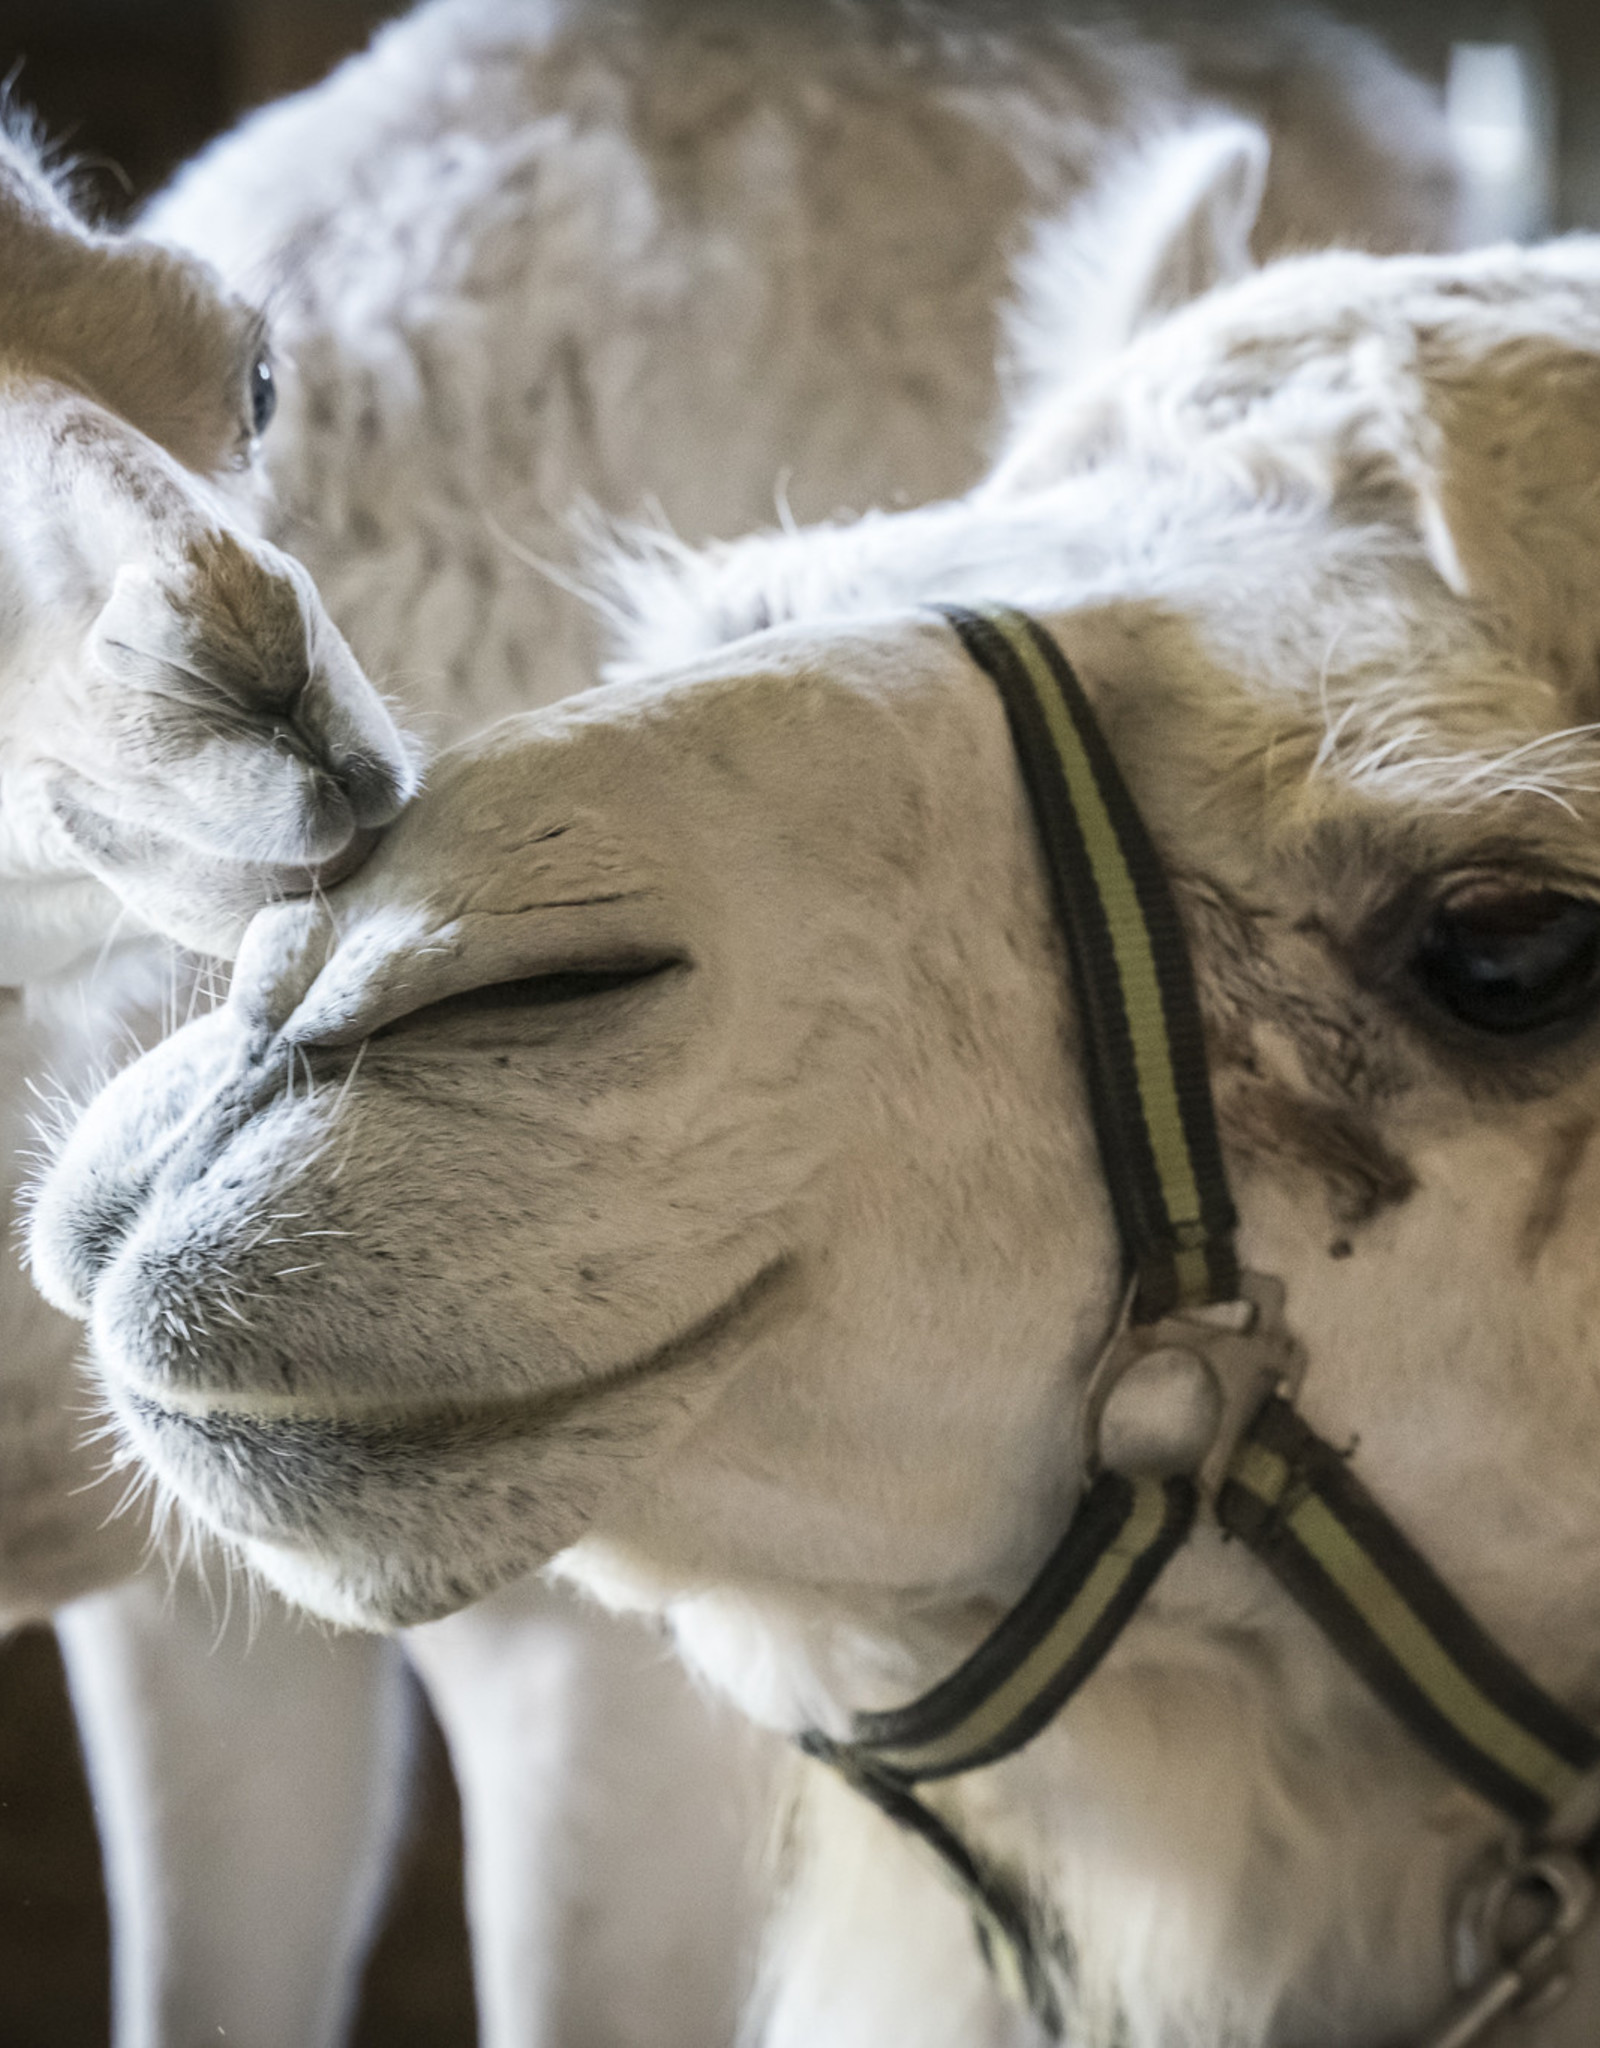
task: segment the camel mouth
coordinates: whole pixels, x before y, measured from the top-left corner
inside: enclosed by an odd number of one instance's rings
[[[358,826],[341,852],[315,865],[284,865],[269,870],[275,888],[284,900],[301,900],[332,889],[358,872],[367,862],[383,835],[382,826]]]
[[[257,1454],[269,1464],[294,1455],[314,1457],[317,1451],[440,1454],[533,1437],[563,1425],[580,1409],[703,1361],[706,1352],[721,1349],[765,1308],[793,1267],[789,1255],[778,1255],[708,1314],[634,1361],[597,1377],[537,1392],[475,1399],[467,1395],[412,1400],[356,1395],[321,1402],[288,1392],[232,1393],[170,1387],[159,1394],[127,1382],[118,1390],[120,1407],[144,1430],[223,1450],[231,1461]]]
[[[218,950],[194,935],[171,929],[160,913],[160,890],[181,874],[186,890],[229,922],[241,921],[268,904],[306,899],[328,891],[354,876],[374,853],[388,825],[347,821],[347,833],[336,851],[321,859],[275,860],[245,846],[231,849],[220,843],[196,845],[164,823],[118,818],[113,809],[100,807],[59,775],[50,790],[50,814],[90,871],[119,893],[129,892],[158,928],[201,950]]]

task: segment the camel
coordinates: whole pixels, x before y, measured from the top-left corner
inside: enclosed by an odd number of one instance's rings
[[[82,1088],[142,1031],[159,1030],[192,977],[171,965],[154,935],[201,948],[227,947],[254,907],[348,868],[416,786],[415,754],[360,671],[302,567],[259,534],[258,440],[270,424],[276,389],[260,315],[192,257],[86,226],[16,119],[0,136],[0,243],[7,285],[0,321],[0,574],[6,625],[0,639],[0,985],[5,1211],[12,1214],[42,1090]],[[207,2033],[243,2005],[265,2041],[314,2043],[342,2031],[357,1959],[381,1901],[404,1781],[394,1762],[403,1718],[393,1654],[377,1644],[330,1650],[279,1608],[262,1604],[256,1655],[242,1662],[242,1615],[217,1655],[222,1612],[190,1578],[138,1577],[147,1535],[95,1445],[72,1325],[50,1313],[10,1260],[0,1275],[0,1625],[54,1611],[78,1703],[103,1825],[115,1919],[117,2039],[131,2048]],[[211,1847],[204,1877],[181,1874],[167,1851],[174,1836]],[[129,1677],[156,1638],[166,1697],[150,1716],[151,1684]],[[216,1768],[222,1729],[252,1772]],[[279,1929],[280,1954],[261,1955],[262,1918]],[[236,1856],[231,1839],[251,1829],[256,1856]]]
[[[1083,989],[1068,968],[1006,710],[962,619],[1011,605],[1010,644],[1062,650],[1160,857],[1194,967],[1209,1080],[1247,1268],[1281,1282],[1305,1367],[1298,1409],[1558,1712],[1600,1725],[1595,1633],[1594,1044],[1600,961],[1594,854],[1594,492],[1600,245],[1582,240],[1458,256],[1314,255],[1274,264],[1155,319],[1106,360],[1029,395],[988,479],[950,503],[612,561],[610,681],[452,748],[365,868],[322,901],[267,909],[248,931],[227,1003],[131,1065],[85,1112],[39,1189],[31,1258],[48,1297],[84,1320],[125,1440],[185,1511],[288,1596],[351,1627],[415,1625],[547,1565],[612,1606],[669,1620],[683,1656],[761,1727],[839,1754],[863,1712],[901,1708],[972,1652],[1073,1520],[1093,1454],[1163,1473],[1198,1466],[1217,1418],[1190,1375],[1155,1369],[1086,1441],[1088,1378],[1117,1325],[1126,1267],[1085,1093]],[[1600,2012],[1600,1937],[1578,1903],[1556,1977],[1494,2031],[1440,2023],[1454,1996],[1493,1989],[1500,1954],[1462,1903],[1520,1832],[1422,1745],[1250,1552],[1205,1512],[1091,1677],[1014,1755],[923,1788],[925,1806],[1020,1893],[1071,2042],[1317,2048],[1418,2041],[1577,2048]],[[770,1952],[762,2043],[979,2048],[1045,2039],[987,1977],[957,1897],[850,1781],[801,1759],[785,1923]],[[290,1205],[331,1234],[317,1274],[273,1277],[258,1219]],[[184,1328],[246,1293],[256,1314],[200,1348]]]
[[[36,590],[40,618],[92,637],[90,667],[66,678],[85,721],[70,762],[18,750],[15,813],[41,822],[8,878],[14,978],[68,977],[131,922],[225,953],[254,904],[356,860],[415,780],[414,760],[329,618],[402,703],[405,723],[438,738],[588,681],[596,642],[590,609],[560,583],[575,565],[568,510],[580,495],[629,513],[651,492],[687,533],[732,533],[767,516],[780,485],[799,514],[952,492],[977,474],[996,412],[997,309],[1031,223],[1083,188],[1113,131],[1148,131],[1217,93],[1262,114],[1275,142],[1223,125],[1189,141],[1221,193],[1265,187],[1258,247],[1352,237],[1381,248],[1449,240],[1452,188],[1434,110],[1358,36],[1310,23],[1254,43],[1195,33],[1178,51],[1015,19],[1007,37],[934,18],[836,47],[803,28],[603,7],[533,11],[457,0],[405,22],[323,88],[257,118],[191,170],[126,241],[88,233],[15,143],[8,158],[11,251],[40,286],[18,301],[16,338],[112,419],[96,429],[155,509],[134,537],[106,514],[95,546],[63,551],[76,579]],[[209,1656],[205,1602],[185,1577],[164,1610],[141,1581],[65,1608],[60,1626],[98,1785],[120,1915],[120,2034],[131,2042],[188,2026],[255,1943],[249,1896],[228,1958],[203,1955],[218,1888],[208,1877],[191,1938],[172,1933],[192,1805],[159,1789],[182,1776],[193,1718],[162,1704],[164,1689],[233,1722],[253,1708],[262,1759],[320,1739],[342,1746],[336,1777],[371,1788],[340,1820],[304,1772],[298,1782],[349,1890],[337,1911],[303,1888],[309,1926],[290,1957],[247,2000],[265,2039],[334,2039],[396,1816],[382,1765],[401,1746],[391,1658],[296,1636],[269,1604],[250,1664]],[[543,1810],[552,1776],[499,1761],[550,1752],[528,1718],[580,1715],[585,1683],[636,1696],[640,1727],[672,1723],[685,1785],[727,1744],[656,1660],[548,1590],[525,1585],[409,1644],[450,1732],[466,1796],[481,2005],[489,2039],[523,2041],[549,2001],[629,2000],[652,2048],[717,2031],[693,1998],[668,2022],[653,1960],[675,1938],[636,1846],[642,1900],[591,1971],[553,1985],[549,1959],[576,1951],[540,1890],[571,1813]],[[8,1505],[40,1517],[50,1543],[8,1546],[8,1605],[54,1606],[131,1570],[141,1531],[72,1493],[86,1454],[69,1439],[71,1336],[52,1323],[14,1385],[52,1440]],[[226,626],[227,602],[274,605],[283,659],[315,668],[310,736],[282,732],[283,694],[262,667],[257,725],[198,693],[236,684],[237,648],[181,637]],[[700,1843],[711,1920],[736,1918],[737,1839],[661,1799],[651,1839]],[[262,1780],[229,1779],[269,1885],[283,1886],[262,1807],[292,1840],[313,1830]],[[16,532],[47,502],[82,509],[17,406],[18,478],[50,476],[13,507]],[[180,773],[161,723],[174,677],[197,701]],[[109,677],[137,687],[151,723],[102,727]],[[1183,285],[1185,241],[1156,237],[1164,274],[1140,285],[1150,304]],[[1130,318],[1108,276],[1093,300],[1097,330]],[[1159,214],[1168,174],[1153,160],[1130,189]],[[577,1829],[598,1868],[619,1863],[605,1826]],[[712,2011],[737,1957],[704,1960]],[[184,538],[223,504],[222,543]],[[253,301],[272,300],[276,373]],[[581,1888],[563,1909],[580,1925],[595,1917]],[[1012,348],[1019,383],[1031,376],[1028,335]],[[338,800],[315,780],[330,769],[352,785]],[[219,715],[236,745],[200,746]],[[135,304],[132,327],[93,309]]]

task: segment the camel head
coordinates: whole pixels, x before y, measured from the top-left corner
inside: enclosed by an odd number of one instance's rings
[[[1108,369],[1033,407],[992,479],[963,502],[619,569],[629,620],[614,682],[458,748],[360,873],[327,900],[266,910],[250,928],[229,1002],[125,1071],[88,1110],[39,1193],[32,1258],[49,1297],[85,1319],[126,1440],[188,1507],[289,1593],[336,1618],[388,1626],[452,1608],[554,1555],[613,1599],[673,1609],[684,1637],[755,1714],[790,1729],[901,1701],[951,1665],[1059,1535],[1083,1482],[1083,1388],[1116,1311],[1121,1268],[1077,1063],[1074,1007],[1001,705],[933,604],[997,599],[1031,609],[1069,652],[1169,870],[1193,949],[1245,1263],[1281,1278],[1310,1366],[1302,1404],[1495,1633],[1577,1711],[1600,1716],[1592,1589],[1600,1562],[1600,1281],[1590,1249],[1600,1182],[1600,768],[1595,699],[1600,250],[1577,243],[1459,258],[1309,257],[1234,284],[1135,338]],[[1387,2037],[1443,1996],[1438,1890],[1486,1826],[1403,1739],[1246,1556],[1202,1536],[1161,1581],[1127,1647],[1045,1742],[1126,1869],[1182,1921],[1158,1995],[1250,1978],[1216,2039],[1264,2040],[1287,2012],[1320,2013],[1319,2043]],[[1181,1450],[1194,1415],[1160,1394],[1123,1425],[1149,1451]],[[1050,1849],[1069,1926],[1078,1851]],[[1382,1883],[1359,1860],[1381,1837],[1396,1853]]]
[[[299,566],[253,533],[251,460],[273,408],[272,358],[261,316],[224,291],[206,267],[150,242],[92,231],[78,220],[18,134],[0,134],[0,558],[0,977],[14,982],[61,970],[120,930],[153,928],[201,949],[229,952],[253,909],[349,867],[410,791],[415,777],[399,735]]]

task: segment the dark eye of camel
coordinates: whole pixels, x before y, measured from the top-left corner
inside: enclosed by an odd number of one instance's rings
[[[272,366],[268,354],[262,353],[253,360],[248,379],[248,406],[253,438],[263,434],[274,416],[277,404],[277,390]]]
[[[1504,1038],[1578,1024],[1600,1006],[1600,902],[1552,889],[1488,880],[1463,885],[1435,906],[1410,957],[1409,971],[1415,984],[1432,1004],[1472,1031]]]

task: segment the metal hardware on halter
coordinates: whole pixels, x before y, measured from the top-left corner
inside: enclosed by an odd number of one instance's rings
[[[1528,2015],[1548,2009],[1566,1995],[1571,1983],[1566,1966],[1570,1942],[1591,1917],[1598,1897],[1595,1877],[1578,1856],[1566,1850],[1534,1850],[1492,1872],[1485,1884],[1471,1892],[1462,1914],[1463,1976],[1479,1980],[1438,2026],[1419,2041],[1416,2048],[1472,2048],[1501,2017],[1514,2012]],[[1518,1929],[1510,1923],[1517,1914],[1535,1916],[1532,1929]]]
[[[1176,1353],[1193,1359],[1206,1373],[1219,1405],[1210,1443],[1193,1471],[1202,1502],[1213,1508],[1238,1447],[1265,1401],[1276,1392],[1291,1401],[1298,1393],[1306,1367],[1305,1349],[1284,1324],[1284,1284],[1274,1276],[1241,1272],[1239,1301],[1216,1308],[1176,1310],[1150,1323],[1133,1323],[1131,1289],[1119,1324],[1092,1372],[1084,1402],[1085,1455],[1091,1475],[1101,1469],[1101,1435],[1106,1412],[1118,1389],[1143,1361],[1159,1354]],[[1221,1317],[1241,1308],[1245,1315],[1230,1324]]]

